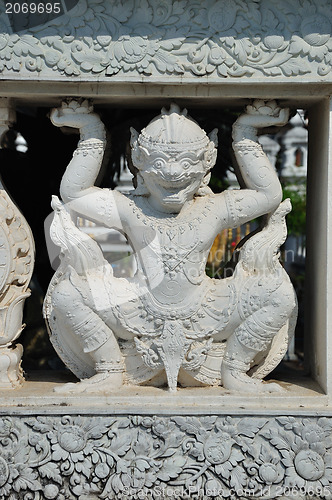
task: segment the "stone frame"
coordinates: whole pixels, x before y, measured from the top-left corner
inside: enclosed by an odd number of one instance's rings
[[[331,397],[332,383],[331,358],[332,349],[331,342],[331,336],[329,332],[331,319],[329,310],[331,287],[331,272],[329,260],[329,250],[331,245],[329,195],[331,168],[331,98],[327,96],[312,108],[310,114],[309,141],[308,176],[308,197],[307,214],[311,214],[308,218],[307,236],[308,240],[307,271],[307,310],[311,310],[306,319],[306,333],[307,351],[310,355],[310,365],[313,375],[319,382],[324,391]],[[318,264],[321,257],[323,257],[323,265]]]
[[[233,106],[240,110],[247,101],[254,98],[277,99],[282,106],[303,107],[309,111],[308,199],[307,212],[314,215],[314,222],[308,217],[307,238],[306,297],[307,304],[306,311],[306,360],[314,378],[330,398],[332,389],[332,372],[329,361],[332,350],[331,342],[328,330],[330,321],[328,304],[329,300],[329,247],[330,243],[328,202],[329,182],[329,174],[331,155],[329,139],[331,132],[331,106],[329,92],[332,86],[328,84],[297,83],[273,84],[230,84],[203,86],[197,85],[172,85],[152,84],[143,88],[140,84],[101,84],[62,82],[52,85],[52,93],[47,82],[40,82],[38,89],[26,89],[26,81],[13,81],[0,84],[0,95],[8,98],[17,105],[37,105],[37,99],[45,106],[57,105],[62,98],[80,95],[93,99],[96,107],[113,106],[121,99],[121,105],[164,105],[174,101],[190,109],[199,106],[218,107],[222,113],[223,106]],[[326,262],[326,267],[321,261],[322,254]],[[322,290],[327,291],[322,296]]]

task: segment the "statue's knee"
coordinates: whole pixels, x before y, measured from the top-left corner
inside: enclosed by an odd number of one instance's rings
[[[53,292],[52,297],[52,301],[53,307],[59,311],[66,312],[69,310],[73,310],[79,304],[83,301],[79,293],[70,282],[69,280],[63,280],[56,286]]]
[[[258,301],[259,306],[255,305],[253,300],[251,304],[250,314],[246,311],[247,315],[238,327],[236,331],[236,337],[241,344],[251,349],[258,351],[262,351],[266,350],[275,336],[285,324],[296,306],[296,300],[294,291],[291,283],[285,280],[282,284],[275,288],[272,293],[266,293],[263,300]]]
[[[294,290],[291,282],[286,281],[270,296],[270,302],[272,307],[275,311],[275,313],[284,317],[289,316],[292,312],[296,306],[296,299]]]

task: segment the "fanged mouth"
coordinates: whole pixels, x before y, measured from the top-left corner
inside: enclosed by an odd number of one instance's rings
[[[177,188],[178,189],[161,189],[161,196],[164,203],[183,203],[184,199],[186,196],[185,194],[186,190]]]
[[[158,183],[159,187],[164,191],[167,191],[171,193],[175,193],[183,190],[187,188],[191,185],[191,181],[187,179],[177,180],[167,181],[159,178]]]

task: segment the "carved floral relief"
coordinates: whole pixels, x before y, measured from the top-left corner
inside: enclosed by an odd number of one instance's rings
[[[250,0],[208,0],[204,2],[184,0],[130,0],[126,1],[80,0],[71,11],[46,23],[17,33],[13,33],[3,4],[0,8],[0,70],[4,76],[37,74],[42,78],[108,78],[117,79],[130,78],[141,81],[145,76],[162,76],[166,79],[208,77],[213,80],[230,77],[291,77],[305,74],[316,80],[331,74],[332,41],[331,36],[331,3],[327,0]]]
[[[94,498],[98,499],[181,498],[288,498],[298,493],[298,498],[332,498],[332,437],[332,423],[330,418],[258,417],[176,416],[172,417],[142,416],[104,417],[100,416],[68,416],[6,417],[0,418],[0,495],[2,499],[56,500]]]

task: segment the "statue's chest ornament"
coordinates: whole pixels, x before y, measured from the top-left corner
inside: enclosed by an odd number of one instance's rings
[[[200,242],[197,225],[193,225],[189,231],[188,228],[181,225],[176,225],[172,228],[168,228],[162,233],[157,234],[157,245],[150,245],[151,250],[153,251],[157,259],[162,262],[166,274],[180,271],[189,255],[195,251]],[[149,244],[144,235],[143,234],[144,244]]]
[[[212,200],[208,201],[204,209],[200,211],[196,208],[182,216],[167,216],[161,212],[156,215],[150,215],[146,199],[136,197],[136,203],[133,201],[129,202],[133,212],[136,216],[140,223],[147,227],[146,231],[142,230],[142,242],[144,246],[148,246],[155,256],[157,260],[162,262],[166,274],[177,272],[183,269],[183,265],[191,255],[197,252],[199,245],[204,243],[201,237],[203,231],[199,229],[201,225],[205,223],[213,204]]]

